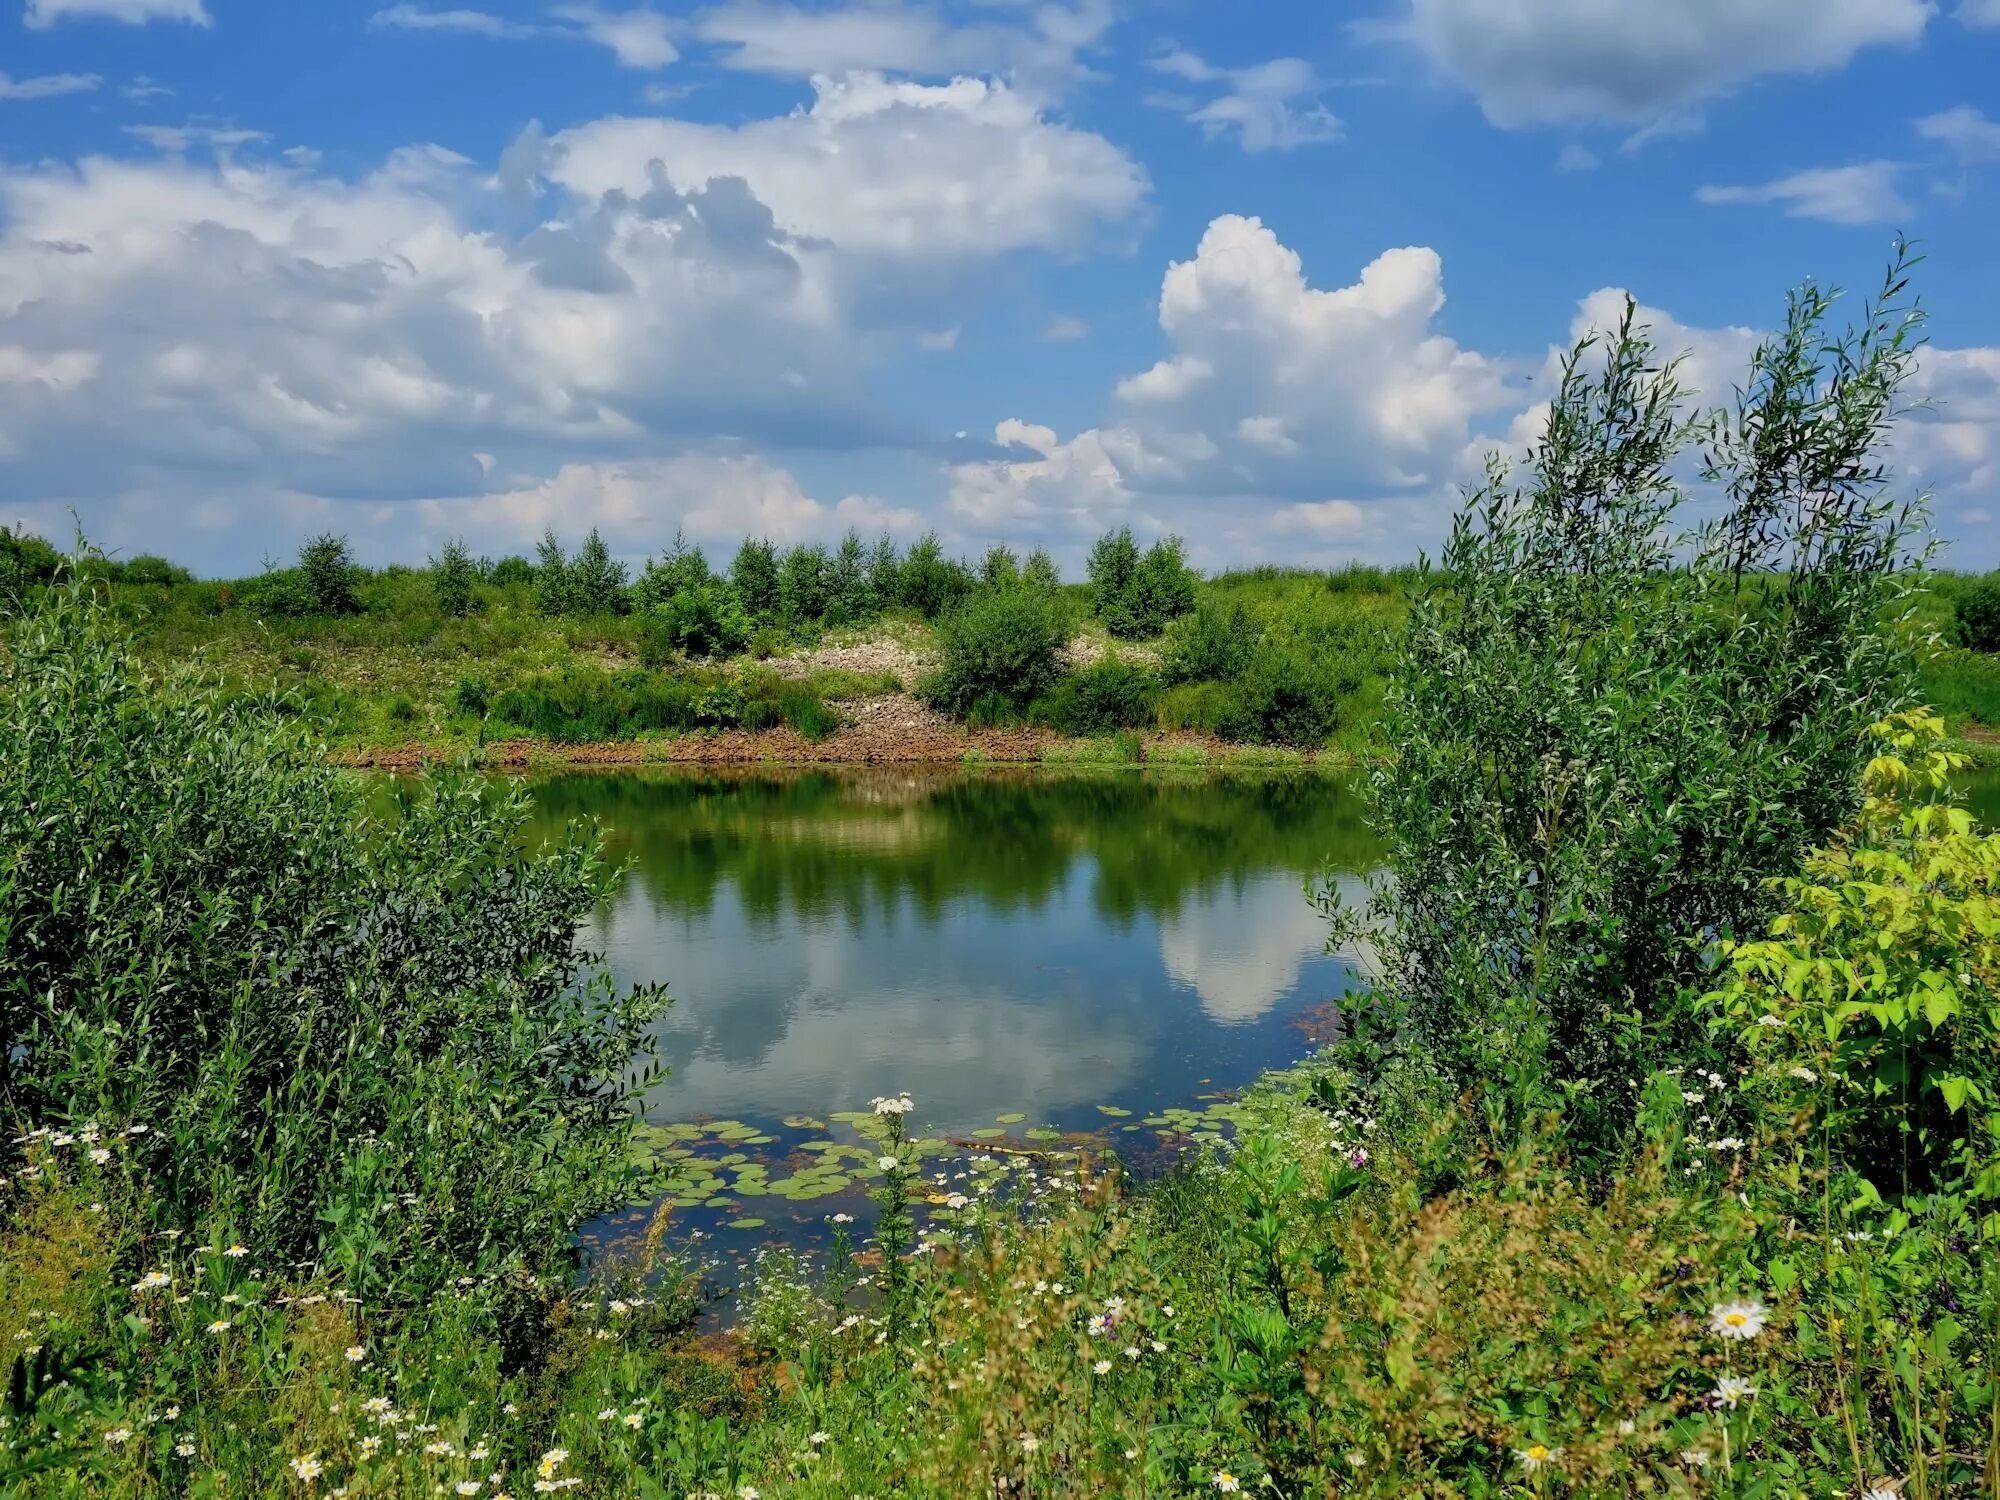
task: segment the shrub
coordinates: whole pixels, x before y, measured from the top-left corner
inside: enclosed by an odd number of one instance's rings
[[[649,668],[663,665],[676,651],[694,659],[733,654],[744,649],[751,636],[751,624],[730,584],[709,582],[684,588],[654,608],[645,621],[642,638],[642,660]]]
[[[1157,635],[1174,619],[1194,607],[1195,579],[1185,564],[1183,547],[1179,537],[1168,536],[1155,543],[1142,557],[1128,527],[1106,534],[1094,545],[1087,564],[1093,609],[1112,635],[1122,638],[1144,638]]]
[[[632,605],[641,612],[651,612],[684,591],[709,585],[714,578],[702,552],[687,542],[684,533],[677,530],[670,552],[660,560],[648,559],[639,578],[632,586]]]
[[[1045,594],[1025,590],[981,591],[940,623],[939,642],[942,659],[940,670],[919,689],[924,699],[942,710],[962,713],[987,695],[996,695],[1019,708],[1053,685],[1061,673],[1061,652],[1066,643],[1069,621],[1058,601]]]
[[[129,583],[171,588],[184,586],[193,583],[193,576],[187,569],[155,554],[137,554],[118,567],[117,576]]]
[[[781,563],[777,587],[777,615],[787,629],[798,632],[819,623],[826,613],[830,597],[829,559],[823,546],[801,544],[788,550]]]
[[[1217,729],[1226,738],[1240,742],[1279,744],[1307,748],[1321,748],[1340,725],[1341,709],[1359,686],[1359,674],[1341,663],[1289,649],[1266,649],[1256,654],[1240,675],[1229,684],[1230,694]]]
[[[1058,680],[1033,706],[1032,717],[1070,735],[1104,734],[1121,729],[1151,725],[1157,686],[1151,674],[1141,667],[1109,655]]]
[[[559,743],[586,743],[626,739],[648,732],[693,729],[703,722],[694,680],[637,670],[607,674],[583,668],[545,673],[506,689],[494,698],[490,717],[495,721],[516,726],[529,735]]]
[[[625,612],[630,606],[626,591],[628,572],[625,563],[612,557],[598,530],[592,527],[570,567],[573,606],[577,612],[588,614],[612,614]]]
[[[463,617],[471,612],[476,602],[475,589],[478,570],[461,539],[453,538],[445,541],[438,556],[430,561],[431,583],[434,601],[441,613],[452,617]]]
[[[1242,604],[1210,597],[1203,599],[1195,610],[1173,623],[1162,656],[1161,676],[1169,684],[1227,679],[1240,674],[1248,664],[1257,642],[1256,630]]]
[[[1873,305],[1858,332],[1828,334],[1828,294],[1811,288],[1794,296],[1784,328],[1759,348],[1735,408],[1698,429],[1726,502],[1717,521],[1676,537],[1676,462],[1693,435],[1672,364],[1659,361],[1631,311],[1602,345],[1579,344],[1565,365],[1546,430],[1521,475],[1496,468],[1456,520],[1439,568],[1417,576],[1384,734],[1398,752],[1373,776],[1374,817],[1389,851],[1377,904],[1383,1000],[1352,1012],[1356,1065],[1479,1097],[1491,1127],[1506,1134],[1543,1109],[1562,1109],[1574,1148],[1607,1151],[1625,1136],[1646,1077],[1705,1055],[1705,1032],[1687,998],[1705,960],[1692,935],[1755,932],[1772,913],[1771,877],[1789,872],[1857,808],[1868,726],[1906,700],[1911,666],[1903,632],[1890,628],[1919,519],[1890,496],[1878,454],[1913,359],[1913,319],[1900,307]]]
[[[63,566],[63,555],[43,539],[22,529],[15,530],[0,525],[0,594],[16,594],[28,588],[48,584],[58,577]]]
[[[1051,591],[1057,590],[1062,586],[1060,574],[1051,555],[1043,547],[1036,547],[1030,554],[1022,568],[1022,582],[1027,587]]]
[[[265,573],[245,583],[236,594],[234,602],[243,609],[259,617],[304,618],[317,613],[317,599],[297,569],[270,567]]]
[[[783,722],[809,741],[818,742],[830,736],[840,727],[839,714],[818,696],[803,688],[789,687],[783,693],[777,706]]]
[[[1956,633],[1960,644],[1972,650],[1988,653],[2000,653],[2000,579],[1989,575],[1971,584],[1958,598],[1955,608]]]
[[[558,617],[576,612],[578,600],[574,580],[566,554],[553,530],[547,530],[538,545],[534,574],[535,602],[540,613],[547,616]]]
[[[901,563],[893,540],[885,534],[877,540],[870,552],[867,565],[869,590],[877,609],[887,608],[902,601]]]
[[[484,677],[474,674],[460,675],[455,684],[452,700],[454,711],[476,717],[484,717],[491,703],[492,697],[491,688]]]
[[[836,626],[857,624],[873,617],[878,611],[879,605],[872,586],[868,554],[857,532],[849,529],[829,562],[826,575],[826,598],[824,617],[827,624]]]
[[[525,558],[517,555],[506,555],[493,564],[488,574],[489,581],[497,587],[506,588],[531,585],[535,582],[535,567]]]
[[[898,569],[899,602],[930,620],[939,620],[959,605],[972,590],[972,577],[962,563],[945,558],[937,535],[933,532],[920,537],[912,546]]]
[[[359,570],[354,564],[347,538],[324,532],[310,539],[301,547],[297,569],[298,581],[310,605],[309,613],[340,615],[358,612],[360,608],[357,592]]]
[[[1015,553],[1004,544],[995,544],[984,555],[979,566],[978,577],[981,585],[989,588],[1012,587],[1020,583],[1021,577],[1019,561]]]
[[[743,607],[755,622],[765,623],[776,617],[779,607],[779,572],[776,552],[771,543],[761,538],[748,538],[741,544],[731,567],[731,579]]]
[[[101,1129],[147,1186],[151,1231],[176,1230],[198,1246],[221,1234],[258,1244],[271,1265],[325,1265],[351,1292],[382,1304],[421,1302],[462,1274],[568,1274],[576,1228],[629,1196],[634,1071],[662,997],[652,989],[621,995],[576,934],[607,891],[609,873],[588,838],[529,855],[520,794],[443,772],[401,787],[393,815],[377,816],[377,789],[341,771],[267,699],[230,698],[198,681],[147,687],[85,590],[54,590],[15,624],[0,680],[0,1070],[15,1131]]]

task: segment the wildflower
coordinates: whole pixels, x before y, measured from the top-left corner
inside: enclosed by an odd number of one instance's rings
[[[947,1197],[945,1206],[955,1210],[962,1209],[968,1206],[971,1200],[963,1194],[955,1192]]]
[[[891,1097],[877,1097],[872,1102],[872,1109],[877,1116],[891,1115],[900,1115],[910,1112],[913,1108],[913,1103],[908,1094]]]
[[[348,1346],[344,1352],[345,1358],[349,1363],[359,1363],[365,1360],[366,1356],[365,1346],[357,1345]]]
[[[1787,1071],[1789,1076],[1804,1082],[1811,1083],[1817,1081],[1817,1074],[1810,1068],[1798,1064]]]
[[[1681,1095],[1685,1103],[1692,1104],[1699,1104],[1702,1100],[1704,1096],[1699,1092],[1683,1090]]]
[[[233,1327],[233,1322],[228,1319],[217,1319],[207,1324],[207,1331],[213,1335],[220,1335]]]
[[[1774,1014],[1767,1013],[1759,1017],[1756,1024],[1765,1028],[1783,1028],[1784,1022]]]
[[[545,1479],[553,1478],[555,1472],[569,1457],[568,1450],[560,1448],[545,1451],[538,1463],[538,1474]]]
[[[1020,1440],[1020,1445],[1024,1453],[1031,1454],[1037,1451],[1040,1445],[1039,1439],[1033,1433],[1023,1434]]]
[[[425,1445],[423,1452],[430,1456],[448,1457],[455,1456],[457,1451],[454,1443],[448,1440],[436,1440]]]
[[[614,1408],[604,1408],[597,1413],[597,1420],[601,1422],[611,1421],[617,1418],[619,1412]]]
[[[760,1492],[751,1485],[745,1484],[740,1486],[737,1492],[738,1500],[760,1500]]]
[[[132,1287],[134,1295],[142,1295],[146,1292],[170,1286],[173,1279],[171,1275],[163,1271],[156,1270],[145,1273]]]
[[[233,1259],[240,1259],[246,1257],[249,1253],[246,1247],[239,1242],[234,1242],[222,1252],[223,1256]]]
[[[1758,1337],[1762,1333],[1769,1311],[1759,1302],[1753,1300],[1725,1302],[1712,1309],[1710,1317],[1710,1329],[1722,1338],[1742,1341]]]
[[[1225,1470],[1218,1470],[1213,1473],[1211,1481],[1213,1488],[1221,1493],[1238,1493],[1242,1487],[1237,1477]]]
[[[1135,1345],[1128,1345],[1122,1351],[1123,1355],[1129,1360],[1136,1362],[1141,1356],[1141,1350]]]
[[[1629,1418],[1618,1421],[1617,1428],[1619,1435],[1629,1437],[1636,1433],[1637,1425],[1634,1420]]]
[[[625,1415],[622,1419],[622,1424],[629,1429],[636,1430],[643,1425],[644,1418],[643,1413],[635,1411]]]
[[[300,1481],[309,1484],[314,1482],[324,1473],[324,1467],[315,1455],[309,1454],[292,1459],[289,1466]]]
[[[900,1165],[899,1158],[889,1155],[884,1155],[877,1158],[877,1165],[880,1170],[887,1172],[895,1169]]]
[[[129,1440],[133,1435],[131,1429],[124,1427],[109,1429],[104,1435],[104,1440],[108,1445],[116,1447]]]
[[[830,1441],[830,1435],[821,1429],[809,1435],[808,1442],[817,1447]]]
[[[1712,1394],[1713,1399],[1720,1405],[1734,1409],[1743,1401],[1754,1396],[1757,1391],[1756,1386],[1744,1378],[1731,1375],[1719,1379]]]
[[[1366,1465],[1366,1455],[1358,1450],[1351,1450],[1344,1456],[1350,1467],[1358,1471]]]
[[[1710,1461],[1709,1455],[1705,1450],[1690,1448],[1681,1451],[1678,1456],[1682,1463],[1692,1468],[1705,1468]]]
[[[381,1449],[383,1440],[380,1436],[371,1434],[361,1438],[359,1446],[361,1456],[365,1459],[372,1457]]]
[[[608,1305],[608,1310],[615,1316],[621,1316],[629,1311],[630,1304],[621,1299],[613,1299]]]
[[[1101,1376],[1107,1374],[1112,1368],[1112,1362],[1108,1359],[1099,1359],[1093,1365],[1094,1373]]]
[[[831,1216],[831,1222],[838,1224],[846,1224],[854,1222],[853,1215],[843,1212],[838,1212]]]
[[[1515,1456],[1522,1467],[1530,1472],[1538,1470],[1558,1459],[1563,1451],[1560,1447],[1552,1447],[1538,1442],[1531,1444],[1525,1448],[1515,1450]]]
[[[185,1458],[194,1456],[196,1452],[196,1446],[192,1440],[184,1438],[176,1442],[174,1449],[176,1455]]]
[[[477,1494],[481,1487],[481,1480],[469,1478],[458,1482],[454,1485],[455,1493],[461,1496],[472,1496]]]
[[[95,1164],[101,1165],[108,1162],[111,1158],[112,1152],[106,1148],[99,1147],[89,1150],[89,1159]]]

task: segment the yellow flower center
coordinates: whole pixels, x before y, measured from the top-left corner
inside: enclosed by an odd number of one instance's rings
[[[1746,1325],[1748,1320],[1742,1312],[1731,1312],[1725,1315],[1724,1321],[1732,1327],[1740,1327]]]
[[[1533,1444],[1527,1450],[1528,1457],[1533,1461],[1540,1462],[1546,1459],[1551,1451],[1546,1446],[1539,1444]]]

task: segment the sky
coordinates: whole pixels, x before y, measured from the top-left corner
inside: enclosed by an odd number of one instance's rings
[[[596,528],[630,559],[665,550],[678,530],[722,561],[749,531],[787,542],[938,531],[954,551],[1046,545],[1071,572],[1104,529],[1184,536],[1196,566],[1406,561],[1440,542],[1462,487],[1533,434],[1561,348],[1616,315],[1628,294],[1707,398],[1724,402],[1798,283],[1873,289],[1900,231],[1919,241],[1929,336],[1893,452],[1900,485],[1928,492],[1951,567],[2000,564],[2000,0],[729,0],[688,6],[609,0],[0,0],[0,520],[127,554],[160,551],[208,575],[248,572],[324,529],[347,534],[362,560],[419,562],[452,535],[493,556]]]

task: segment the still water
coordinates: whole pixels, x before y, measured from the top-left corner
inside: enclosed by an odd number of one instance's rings
[[[1081,776],[896,770],[804,773],[571,775],[536,785],[537,832],[557,833],[568,818],[594,817],[605,826],[608,856],[631,867],[591,933],[622,981],[667,981],[675,1000],[657,1032],[669,1074],[647,1101],[651,1121],[710,1123],[706,1154],[782,1162],[842,1134],[835,1113],[867,1110],[872,1097],[907,1091],[917,1101],[912,1133],[968,1145],[1089,1131],[1130,1156],[1171,1137],[1158,1112],[1195,1109],[1306,1053],[1354,971],[1324,950],[1327,925],[1306,894],[1323,869],[1352,888],[1377,857],[1352,784],[1324,776],[1168,780],[1134,773]],[[845,1195],[775,1196],[741,1171],[718,1166],[677,1211],[676,1223],[716,1232],[750,1218],[757,1237],[802,1242],[838,1207],[866,1216],[861,1179]]]

